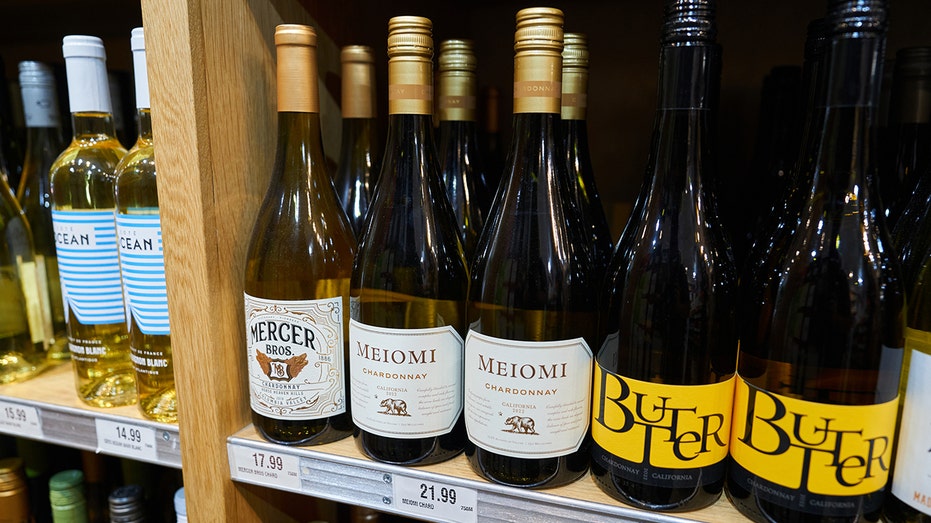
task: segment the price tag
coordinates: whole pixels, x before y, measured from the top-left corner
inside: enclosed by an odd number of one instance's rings
[[[461,523],[473,523],[477,521],[477,490],[465,487],[453,486],[428,480],[421,480],[398,475],[393,476],[394,507],[417,517],[425,517],[431,520]]]
[[[124,422],[117,422],[99,418],[95,419],[97,439],[97,451],[125,457],[157,462],[156,435],[155,429]]]
[[[273,452],[236,445],[231,447],[232,474],[233,478],[275,488],[281,488],[301,492],[299,457],[282,453]]]
[[[43,438],[43,433],[40,420],[40,416],[37,408],[8,402],[0,402],[0,432],[6,432],[14,435],[39,439]]]

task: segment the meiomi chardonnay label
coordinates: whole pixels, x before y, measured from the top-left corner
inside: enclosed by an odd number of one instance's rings
[[[267,300],[245,294],[247,350],[251,406],[252,410],[270,418],[286,420],[302,420],[324,418],[345,412],[343,314],[342,297],[316,300]]]
[[[54,234],[63,296],[70,309],[82,325],[93,325],[123,323],[126,319],[125,315],[118,253],[114,209],[106,210],[52,211]]]
[[[142,333],[148,335],[170,335],[167,293],[165,280],[164,257],[159,213],[149,214],[117,214],[116,219],[119,249],[119,254],[125,297],[130,313]]]
[[[350,384],[353,422],[361,428],[376,435],[398,438],[422,438],[444,435],[452,430],[462,411],[462,338],[452,326],[429,328],[403,329],[372,326],[350,319],[350,355],[351,377]]]
[[[629,479],[651,485],[670,487],[680,484],[701,485],[720,481],[724,474],[724,461],[728,453],[735,378],[713,384],[687,386],[652,383],[631,379],[609,372],[600,365],[595,365],[595,373],[592,418],[592,436],[596,444],[595,457],[606,469]]]
[[[765,500],[804,512],[825,513],[838,516],[853,515],[879,507],[860,507],[861,496],[883,490],[888,478],[898,399],[871,405],[844,405],[826,404],[792,398],[765,391],[739,378],[736,385],[734,404],[734,417],[730,451],[734,462],[729,472],[736,482]]]
[[[466,338],[465,361],[466,427],[470,440],[483,449],[512,457],[532,459],[563,456],[579,450],[589,427],[592,373],[592,352],[583,338],[555,341],[521,341],[496,338],[470,330]]]
[[[905,345],[910,354],[910,359],[898,439],[896,460],[892,484],[892,492],[898,499],[924,514],[931,515],[931,420],[926,416],[931,409],[931,382],[928,378],[931,374],[931,333],[909,328],[906,332]]]

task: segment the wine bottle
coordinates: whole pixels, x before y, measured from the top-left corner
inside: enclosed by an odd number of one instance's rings
[[[885,165],[879,183],[886,214],[891,227],[895,226],[905,207],[914,193],[920,176],[931,168],[931,46],[901,48],[895,54],[893,79],[890,97],[890,119],[889,140],[891,165]]]
[[[261,435],[271,441],[292,445],[325,443],[346,437],[353,431],[347,398],[348,304],[349,284],[356,243],[349,220],[342,209],[324,159],[320,127],[316,53],[317,33],[311,26],[282,23],[275,30],[278,66],[278,140],[271,180],[254,225],[248,250],[245,274],[245,312],[252,421]]]
[[[110,494],[108,499],[110,523],[144,523],[146,520],[145,495],[144,489],[138,484],[128,484],[116,488]]]
[[[901,180],[902,191],[898,200],[891,205],[884,199],[889,214],[894,221],[893,232],[893,242],[902,265],[902,277],[906,289],[913,288],[919,271],[925,260],[921,257],[931,245],[931,179],[931,47],[913,47],[899,50],[896,54],[894,93],[892,97],[894,126],[893,136],[896,149],[892,162],[884,173],[887,177],[880,180],[881,188],[886,187],[885,181],[896,183]]]
[[[468,273],[454,214],[440,179],[433,134],[432,21],[423,17],[403,16],[389,19],[388,49],[389,117],[387,142],[379,179],[353,268],[351,285],[350,356],[352,415],[358,430],[354,435],[361,452],[375,460],[406,465],[422,465],[446,460],[460,453],[466,440],[462,415],[462,336],[464,332]]]
[[[31,228],[5,179],[0,176],[0,384],[26,379],[42,371],[46,365],[46,340],[42,316],[42,310]]]
[[[712,136],[720,74],[721,48],[716,44],[715,3],[711,0],[672,0],[667,2],[661,43],[659,93],[643,200],[637,221],[631,223],[630,242],[611,260],[602,301],[601,343],[596,358],[592,420],[593,450],[592,473],[599,487],[613,497],[642,508],[666,511],[688,511],[712,504],[722,493],[728,444],[737,348],[736,304],[738,279],[731,247],[718,219],[716,196],[712,190],[716,164]]]
[[[376,181],[380,159],[376,116],[374,62],[372,50],[369,46],[353,45],[343,47],[340,54],[342,69],[342,131],[340,155],[335,182],[342,206],[350,220],[356,237],[360,237]]]
[[[799,226],[775,269],[768,303],[757,317],[740,321],[757,326],[751,335],[741,335],[726,493],[740,511],[756,521],[875,521],[879,516],[888,478],[897,409],[897,394],[904,341],[904,300],[898,269],[878,198],[872,124],[879,95],[887,13],[882,1],[834,0],[828,6],[829,47],[826,95],[817,106],[823,111],[820,144],[813,162],[807,165],[811,181]]]
[[[20,184],[24,155],[23,136],[15,121],[13,105],[13,98],[10,91],[10,85],[5,76],[6,66],[1,55],[0,57],[0,177],[5,177],[9,186],[15,191]]]
[[[30,510],[29,497],[22,460],[17,457],[0,459],[0,514],[4,522],[17,523],[33,523],[34,519]],[[4,185],[7,180],[3,179]]]
[[[562,138],[571,182],[570,187],[577,214],[583,228],[588,232],[585,243],[590,250],[595,270],[595,281],[599,281],[606,269],[613,250],[613,240],[595,180],[589,149],[587,125],[589,49],[586,35],[579,33],[565,33],[562,69],[562,93],[561,98]]]
[[[484,166],[479,149],[476,119],[476,60],[471,40],[452,39],[441,42],[439,49],[437,83],[439,92],[437,101],[439,121],[438,147],[440,162],[441,177],[458,223],[461,241],[467,261],[471,260],[478,237],[484,225],[484,213],[479,202],[483,198],[478,193],[482,188],[479,183],[483,176]]]
[[[821,137],[820,133],[823,122],[823,111],[816,107],[816,103],[822,103],[824,95],[826,70],[827,27],[824,18],[818,18],[809,22],[807,27],[802,75],[804,87],[804,121],[799,151],[787,174],[788,179],[770,212],[760,222],[741,268],[741,310],[748,318],[758,314],[759,307],[765,307],[768,299],[760,297],[756,292],[764,292],[757,285],[769,285],[763,282],[773,275],[773,265],[779,259],[798,226],[801,210],[805,203],[811,184],[812,164],[816,159]],[[740,327],[754,329],[753,325],[739,322]]]
[[[931,523],[931,479],[928,474],[930,464],[927,440],[928,434],[924,416],[931,397],[927,377],[931,371],[931,291],[931,264],[927,263],[931,254],[927,247],[921,258],[924,262],[908,295],[907,322],[905,333],[905,353],[902,367],[903,371],[899,389],[901,405],[890,491],[885,500],[883,510],[884,519],[890,523]]]
[[[480,149],[484,164],[481,178],[479,182],[480,188],[479,192],[480,198],[479,203],[485,217],[489,217],[491,204],[499,187],[504,167],[504,153],[499,119],[500,93],[496,86],[486,86],[481,91],[481,129],[480,136],[481,144]]]
[[[504,179],[493,203],[490,219],[480,238],[472,268],[465,356],[466,424],[470,443],[467,452],[471,466],[478,474],[494,482],[530,488],[554,487],[577,479],[587,472],[589,463],[592,360],[596,311],[592,263],[583,245],[589,236],[573,218],[569,175],[559,139],[563,29],[563,12],[553,8],[526,8],[516,14],[513,135]]]
[[[106,55],[102,41],[95,36],[69,35],[64,37],[62,46],[68,78],[68,91],[74,134],[71,142],[50,167],[53,227],[55,236],[69,347],[76,377],[75,384],[79,398],[91,406],[109,407],[133,404],[136,400],[136,386],[129,351],[128,334],[119,266],[114,197],[115,167],[126,152],[114,133],[105,63]]]
[[[84,493],[84,476],[81,470],[69,469],[55,473],[49,480],[48,485],[49,500],[51,508],[51,515],[53,523],[88,523],[87,503]]]
[[[17,198],[32,229],[38,282],[43,304],[42,318],[47,340],[47,357],[52,363],[69,359],[64,312],[51,212],[49,170],[54,161],[64,148],[61,131],[55,80],[52,70],[47,64],[31,61],[19,62],[19,76],[27,131],[25,156],[20,184],[17,191]]]
[[[171,424],[177,421],[177,401],[174,381],[162,239],[156,179],[156,164],[153,144],[143,28],[132,29],[131,44],[134,66],[138,133],[136,142],[115,168],[115,188],[116,222],[123,290],[128,310],[130,355],[134,370],[140,411],[146,418]]]

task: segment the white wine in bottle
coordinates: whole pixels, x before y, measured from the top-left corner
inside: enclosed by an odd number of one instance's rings
[[[0,176],[0,384],[29,378],[43,369],[45,364],[45,339],[37,281],[37,275],[30,227],[4,176]]]
[[[123,288],[129,314],[129,332],[131,359],[135,372],[139,407],[145,417],[162,422],[177,422],[177,405],[174,381],[160,216],[156,182],[156,164],[153,143],[143,27],[132,29],[131,39],[134,67],[138,133],[137,141],[116,167],[115,203],[117,211],[116,220]]]
[[[465,343],[465,415],[470,445],[466,450],[472,469],[490,481],[529,488],[547,488],[571,482],[585,474],[589,465],[592,350],[597,319],[592,260],[584,246],[588,236],[574,216],[565,157],[559,142],[561,54],[563,50],[563,11],[550,8],[530,8],[518,11],[514,50],[514,131],[505,174],[492,207],[490,218],[479,240],[472,268],[468,310],[469,331]]]
[[[404,16],[390,19],[388,40],[389,126],[385,157],[354,265],[351,286],[350,364],[353,419],[359,428],[355,442],[367,456],[380,461],[408,465],[421,465],[451,458],[462,451],[466,439],[462,419],[462,339],[468,274],[454,215],[441,182],[433,140],[432,21],[421,17]]]
[[[253,423],[261,435],[271,441],[291,445],[324,443],[348,436],[352,429],[347,396],[348,305],[349,283],[356,244],[348,218],[341,206],[323,156],[317,86],[316,31],[306,25],[282,24],[276,28],[278,87],[278,136],[276,158],[269,187],[257,217],[247,252],[244,292],[249,385]]]
[[[49,170],[54,161],[64,148],[62,137],[54,75],[50,66],[39,62],[25,61],[19,63],[19,75],[27,133],[26,152],[17,197],[32,230],[32,237],[36,253],[37,277],[43,302],[43,321],[48,345],[47,356],[52,363],[69,359],[65,321],[51,213]]]
[[[73,140],[50,167],[53,222],[69,344],[76,376],[76,387],[81,400],[93,406],[108,407],[132,404],[136,401],[135,381],[129,356],[128,335],[121,284],[115,222],[114,185],[114,169],[126,151],[115,137],[105,65],[106,56],[102,41],[94,36],[68,35],[62,41],[68,79],[69,102],[72,113]]]

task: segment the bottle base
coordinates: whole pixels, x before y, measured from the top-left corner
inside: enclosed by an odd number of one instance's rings
[[[502,485],[530,489],[547,489],[561,486],[574,482],[585,475],[589,469],[587,450],[556,458],[528,459],[511,457],[490,452],[471,444],[466,450],[469,462],[474,472],[486,480]]]
[[[593,480],[603,492],[614,499],[633,507],[657,512],[678,513],[694,511],[707,507],[715,503],[721,496],[723,485],[723,480],[715,484],[690,488],[665,488],[639,484],[624,480],[602,469],[598,470],[593,464],[591,473]]]
[[[403,466],[420,466],[429,465],[446,461],[462,453],[463,449],[461,444],[446,442],[442,441],[452,437],[453,433],[430,438],[423,438],[405,439],[380,436],[358,429],[354,434],[356,445],[360,452],[370,459],[384,463]],[[451,438],[455,440],[460,438]]]
[[[289,446],[315,446],[340,440],[352,435],[352,424],[343,420],[350,415],[346,413],[329,418],[313,420],[278,420],[259,415],[253,411],[252,416],[253,425],[262,438],[273,443]]]
[[[166,423],[177,423],[177,397],[175,388],[171,387],[157,391],[151,394],[146,395],[140,394],[139,401],[140,411],[144,417],[151,420]]]
[[[96,376],[88,380],[78,379],[77,396],[86,404],[94,407],[105,408],[132,405],[138,401],[134,372],[130,370],[110,372],[100,376]]]
[[[35,362],[18,352],[11,352],[0,356],[0,384],[5,384],[28,379],[40,373],[48,366],[41,361]]]

